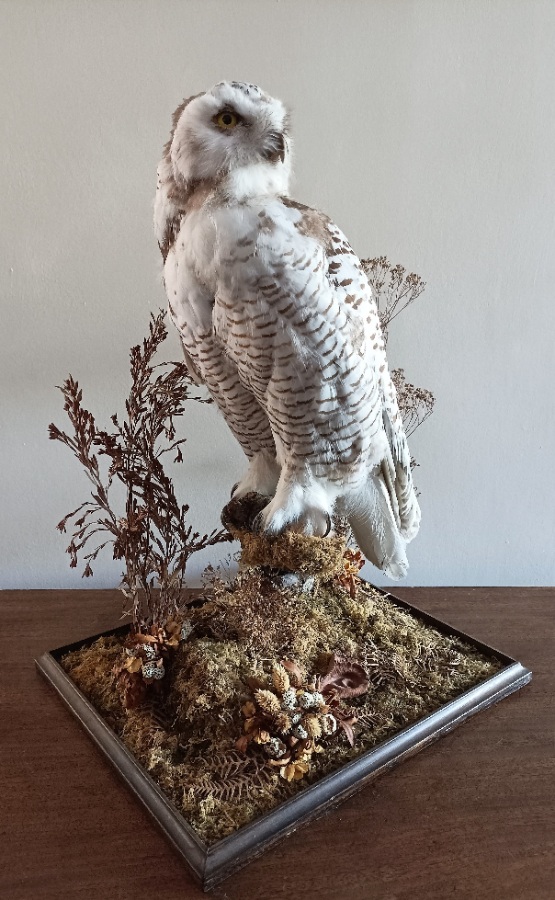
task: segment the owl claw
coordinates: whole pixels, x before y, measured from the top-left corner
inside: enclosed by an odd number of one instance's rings
[[[239,482],[236,482],[231,489],[230,498],[233,499],[234,494],[239,486]]]
[[[309,535],[313,535],[326,538],[332,530],[332,522],[331,515],[325,510],[306,510],[293,516],[287,514],[287,510],[277,505],[274,498],[256,517],[253,524],[253,529],[260,533],[264,533],[270,536],[276,536],[288,531]]]

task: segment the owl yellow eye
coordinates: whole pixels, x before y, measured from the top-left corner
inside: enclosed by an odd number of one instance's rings
[[[238,118],[233,112],[227,111],[223,111],[215,117],[216,124],[220,127],[226,129],[231,129],[235,127],[238,123]]]

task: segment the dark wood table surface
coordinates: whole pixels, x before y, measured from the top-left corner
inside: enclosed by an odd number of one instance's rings
[[[454,897],[475,900],[553,900],[555,894],[555,726],[554,682],[555,588],[397,588],[396,594],[515,658],[534,671],[532,684],[479,715],[350,799],[336,811],[301,830],[216,888],[211,896],[229,900],[444,900]],[[117,591],[1,591],[0,716],[1,795],[0,800],[0,897],[4,900],[179,900],[206,897],[191,879],[186,867],[34,667],[35,655],[117,625],[120,603]]]

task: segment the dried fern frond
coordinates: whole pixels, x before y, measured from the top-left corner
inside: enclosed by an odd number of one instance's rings
[[[271,786],[275,779],[274,773],[263,765],[254,757],[245,756],[235,751],[229,751],[215,756],[211,762],[210,770],[203,775],[194,786],[195,796],[199,799],[207,799],[211,797],[220,801],[237,802],[255,790],[264,790]]]

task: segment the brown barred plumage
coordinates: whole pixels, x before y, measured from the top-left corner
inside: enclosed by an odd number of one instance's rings
[[[249,459],[249,469],[236,491],[236,496],[255,490],[273,497],[261,515],[261,526],[274,534],[288,527],[324,534],[333,511],[347,516],[364,553],[394,579],[406,573],[405,543],[417,533],[420,513],[412,482],[409,453],[393,386],[387,365],[376,305],[363,269],[344,235],[326,216],[287,197],[290,140],[284,130],[285,112],[281,104],[250,85],[224,83],[182,105],[175,118],[172,136],[160,165],[155,224],[165,261],[164,278],[172,317],[181,335],[186,357],[200,381],[205,383]],[[216,126],[220,108],[237,120],[229,132]],[[281,142],[285,148],[283,158],[273,148]]]

